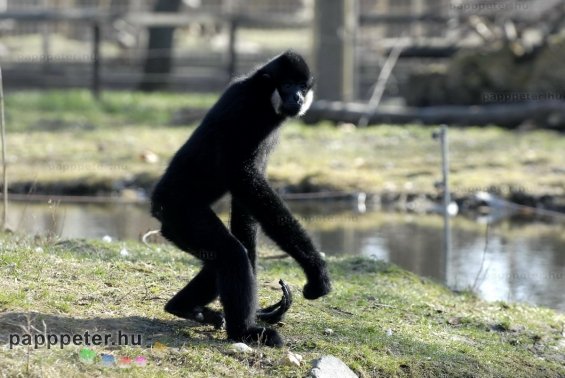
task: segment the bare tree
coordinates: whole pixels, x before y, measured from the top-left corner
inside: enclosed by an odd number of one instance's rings
[[[175,27],[163,27],[153,27],[149,28],[149,35],[148,44],[144,66],[144,76],[138,88],[143,91],[153,91],[163,89],[167,86],[172,64],[172,56],[173,40]],[[156,0],[153,10],[155,12],[178,12],[183,0]]]

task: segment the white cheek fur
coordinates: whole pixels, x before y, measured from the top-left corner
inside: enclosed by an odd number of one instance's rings
[[[306,95],[303,103],[297,116],[303,116],[307,112],[311,105],[313,101],[314,92],[311,90],[309,90]],[[281,114],[281,110],[282,100],[279,93],[276,88],[271,95],[271,103],[275,112],[278,114]]]
[[[280,95],[277,89],[275,89],[272,94],[271,97],[271,103],[275,112],[278,114],[281,114],[280,109],[282,102]]]
[[[313,101],[313,96],[314,94],[312,90],[309,90],[305,97],[304,103],[302,105],[298,114],[298,116],[303,116],[307,111],[310,107]]]

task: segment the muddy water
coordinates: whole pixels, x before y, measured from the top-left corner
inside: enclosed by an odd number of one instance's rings
[[[546,306],[565,311],[565,222],[556,220],[552,223],[520,219],[506,219],[489,225],[488,243],[485,243],[486,225],[476,221],[459,217],[453,219],[452,228],[453,249],[447,260],[442,251],[442,221],[440,216],[370,212],[360,214],[347,203],[310,202],[290,203],[293,212],[297,214],[322,251],[329,255],[361,255],[390,261],[418,274],[447,284],[451,287],[460,289],[475,287],[480,296],[488,300],[499,300],[525,302]],[[137,239],[147,230],[158,228],[158,224],[148,215],[147,206],[122,204],[57,204],[13,203],[9,213],[9,224],[21,232],[36,234],[52,234],[65,238],[101,238],[107,235],[116,240]],[[270,243],[263,236],[260,243]]]

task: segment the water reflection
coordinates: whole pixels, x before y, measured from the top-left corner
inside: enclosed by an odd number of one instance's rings
[[[554,224],[508,220],[490,226],[488,245],[485,250],[485,226],[460,217],[453,219],[452,253],[445,272],[442,251],[442,221],[440,216],[369,212],[360,215],[347,203],[315,203],[291,203],[291,208],[301,219],[321,250],[330,255],[362,255],[390,261],[423,276],[430,277],[460,289],[475,286],[482,297],[488,300],[500,300],[527,302],[565,310],[565,298],[563,294],[565,284],[565,223]],[[14,203],[10,208],[9,223],[19,231],[34,234],[54,234],[64,238],[100,238],[107,235],[119,240],[137,239],[148,230],[158,228],[157,222],[149,216],[146,206],[121,204],[54,204]],[[261,237],[261,243],[268,243],[268,239]]]

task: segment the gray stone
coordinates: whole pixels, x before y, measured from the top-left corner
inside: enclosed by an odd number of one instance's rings
[[[311,377],[318,378],[357,378],[357,376],[346,364],[336,357],[328,355],[313,361],[313,368],[310,373]]]
[[[231,345],[231,351],[235,353],[252,353],[254,350],[250,347],[244,343],[240,342],[239,343],[235,343]]]

